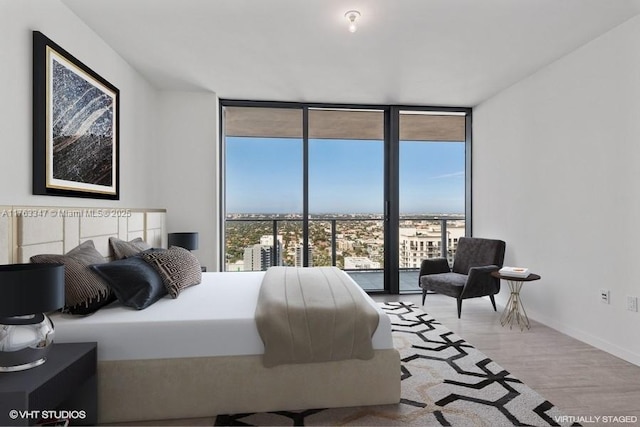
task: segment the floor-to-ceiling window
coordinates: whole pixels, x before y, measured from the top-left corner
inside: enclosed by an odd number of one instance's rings
[[[346,271],[367,291],[409,292],[417,291],[417,270],[421,258],[453,255],[459,235],[469,234],[470,110],[382,106],[355,106],[235,101],[221,100],[222,203],[225,214],[222,226],[225,271],[245,271],[262,270],[274,265],[309,266],[334,265]]]
[[[399,223],[398,227],[399,249],[400,291],[419,291],[417,272],[423,258],[446,257],[452,262],[458,239],[466,234],[465,208],[466,202],[466,150],[465,113],[455,112],[446,114],[437,111],[399,110]]]
[[[263,270],[273,265],[302,265],[300,247],[302,243],[303,189],[303,152],[302,109],[272,108],[228,107],[224,109],[224,183],[226,220],[224,224],[225,271],[246,271]]]
[[[310,236],[309,247],[313,255],[311,265],[335,265],[349,272],[354,277],[361,279],[357,282],[368,291],[384,291],[384,199],[384,111],[380,110],[309,108],[309,151],[308,162],[309,180],[308,187],[309,207],[308,212]]]

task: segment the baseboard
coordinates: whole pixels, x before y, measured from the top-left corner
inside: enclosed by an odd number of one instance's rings
[[[640,354],[635,353],[600,338],[582,330],[570,327],[555,319],[543,315],[527,306],[526,308],[529,319],[535,321],[596,348],[620,358],[628,362],[640,367]],[[505,305],[496,300],[496,305],[500,307],[498,311],[504,310]]]

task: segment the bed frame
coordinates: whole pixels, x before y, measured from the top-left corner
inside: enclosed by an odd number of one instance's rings
[[[210,417],[221,414],[385,404],[399,403],[400,397],[400,356],[396,349],[376,350],[373,359],[277,366],[273,368],[264,368],[260,356],[236,356],[110,361],[98,361],[98,422],[103,423]],[[126,240],[141,237],[155,247],[166,247],[166,210],[57,207],[28,207],[0,206],[0,264],[29,262],[31,255],[46,253],[63,254],[86,240],[93,240],[98,251],[110,259],[108,238],[113,236]]]

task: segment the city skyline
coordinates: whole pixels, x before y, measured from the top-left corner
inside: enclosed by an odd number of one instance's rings
[[[384,236],[385,222],[377,219],[359,219],[354,221],[348,220],[338,220],[331,225],[326,221],[311,221],[309,225],[307,250],[308,256],[308,266],[327,266],[331,265],[350,270],[370,270],[383,269],[385,262],[385,249],[389,246]],[[229,271],[247,271],[266,270],[269,266],[276,265],[302,266],[304,241],[302,225],[296,221],[282,220],[274,227],[270,220],[253,219],[248,221],[227,221],[225,241],[225,268]],[[440,256],[445,256],[451,261],[459,238],[465,235],[466,223],[464,218],[452,218],[405,220],[398,229],[398,262],[400,268],[419,268],[422,259]]]
[[[280,214],[294,214],[302,212],[302,144],[300,139],[228,137],[226,147],[226,209],[228,213],[239,214],[265,213]],[[314,214],[379,214],[383,212],[383,142],[366,140],[309,140],[309,213]],[[400,146],[400,214],[463,214],[465,195],[465,144],[461,142],[402,142]]]

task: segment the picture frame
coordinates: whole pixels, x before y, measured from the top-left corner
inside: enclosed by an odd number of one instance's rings
[[[33,194],[119,200],[119,90],[113,85],[39,31],[33,31]]]

